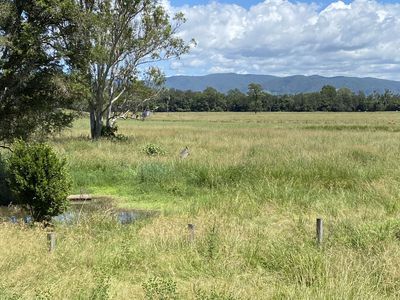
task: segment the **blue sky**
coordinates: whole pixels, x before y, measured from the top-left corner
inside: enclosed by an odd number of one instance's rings
[[[176,7],[186,5],[194,6],[195,5],[205,5],[211,2],[215,2],[231,4],[235,4],[247,8],[264,1],[256,0],[219,0],[215,1],[211,0],[170,0],[170,4]],[[322,8],[323,8],[336,1],[328,0],[296,0],[294,1],[290,1],[294,3],[297,2],[311,3],[315,3]],[[399,3],[400,0],[379,0],[379,2],[384,3]],[[351,3],[351,0],[343,0],[343,2],[347,4]]]
[[[219,0],[215,1],[201,0],[186,1],[182,0],[162,0],[171,14],[182,10],[188,21],[180,28],[179,35],[186,40],[193,38],[197,41],[197,46],[179,60],[172,60],[161,64],[167,76],[176,75],[203,75],[211,73],[224,73],[229,72],[253,74],[268,74],[282,76],[302,74],[307,75],[375,77],[396,80],[400,80],[400,0],[339,0],[335,1],[321,0],[310,1],[268,0],[263,1],[249,0]]]
[[[236,4],[245,8],[247,8],[264,1],[254,0],[220,0],[216,2],[222,3],[235,4]],[[189,1],[181,0],[172,0],[174,1],[170,1],[173,6],[192,5],[190,6],[197,5],[202,5],[207,4],[214,1],[206,0],[193,0]],[[333,1],[323,0],[316,0],[314,2],[322,6],[325,6],[331,3]],[[300,1],[291,1],[294,2],[313,2],[311,1],[302,0]],[[344,1],[347,2],[349,1]]]

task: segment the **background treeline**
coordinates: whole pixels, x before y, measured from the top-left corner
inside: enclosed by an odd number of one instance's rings
[[[219,92],[215,89],[210,87],[205,89],[203,92],[185,91],[170,89],[154,100],[150,108],[155,110],[164,112],[169,111],[173,112],[188,111],[198,112],[207,111],[236,111],[241,112],[252,111],[256,112],[261,111],[292,111],[297,112],[320,111],[345,112],[364,111],[395,111],[400,109],[400,95],[396,95],[388,91],[382,94],[375,93],[368,95],[362,92],[355,93],[347,88],[336,89],[335,87],[327,85],[322,88],[320,92],[304,93],[292,95],[273,95],[263,91],[260,85],[256,84],[250,84],[247,94],[237,89],[231,90],[225,94]]]

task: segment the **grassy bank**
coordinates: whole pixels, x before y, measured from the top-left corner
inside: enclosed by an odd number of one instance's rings
[[[127,141],[117,142],[104,141],[92,142],[88,139],[88,119],[77,120],[73,128],[52,139],[51,143],[67,158],[74,183],[74,193],[84,192],[112,196],[120,207],[157,210],[158,216],[126,226],[120,225],[99,213],[82,220],[77,226],[57,226],[57,250],[51,254],[46,252],[46,233],[41,229],[2,224],[0,228],[0,298],[45,299],[157,299],[156,295],[182,299],[349,299],[396,299],[400,297],[400,170],[398,164],[400,144],[400,113],[185,113],[181,114],[157,114],[144,122],[130,120],[119,122],[119,132],[127,136]],[[323,217],[325,224],[325,239],[321,249],[314,245],[315,217]],[[165,155],[150,157],[143,151],[151,143],[165,150]],[[179,151],[187,145],[191,153],[187,160],[179,160]],[[195,239],[190,242],[187,223],[195,223]]]

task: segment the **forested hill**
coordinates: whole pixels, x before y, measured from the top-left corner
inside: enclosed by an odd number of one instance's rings
[[[335,77],[325,77],[316,75],[310,76],[304,76],[300,75],[285,77],[279,77],[268,75],[236,74],[230,72],[225,74],[213,74],[202,76],[176,76],[168,77],[166,81],[166,87],[182,90],[202,91],[208,87],[213,87],[218,91],[224,93],[230,90],[237,89],[243,92],[247,92],[249,83],[257,83],[261,85],[264,90],[272,94],[292,94],[314,92],[320,91],[323,86],[330,85],[339,88],[346,87],[356,93],[362,91],[368,95],[375,92],[382,93],[388,90],[396,94],[400,93],[400,82],[396,81],[386,80],[368,77],[364,78],[339,76]]]

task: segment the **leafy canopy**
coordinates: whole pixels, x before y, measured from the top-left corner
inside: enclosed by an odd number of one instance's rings
[[[72,124],[72,115],[61,109],[69,104],[72,100],[69,78],[66,73],[66,67],[70,61],[67,57],[69,56],[67,41],[73,33],[75,25],[72,18],[74,4],[72,0],[44,0],[40,1],[28,0],[1,0],[0,5],[0,142],[11,142],[17,138],[27,139],[36,135],[45,136]]]
[[[90,95],[88,102],[91,119],[91,134],[92,138],[100,137],[103,124],[110,127],[118,116],[128,110],[133,110],[139,106],[138,98],[146,97],[141,91],[144,82],[150,82],[157,85],[162,84],[162,73],[154,66],[155,62],[166,59],[177,58],[189,51],[190,46],[177,35],[177,31],[185,20],[181,12],[171,18],[158,0],[96,0],[94,1],[80,1],[80,12],[77,16],[81,23],[75,43],[87,53],[75,70],[90,89]]]

